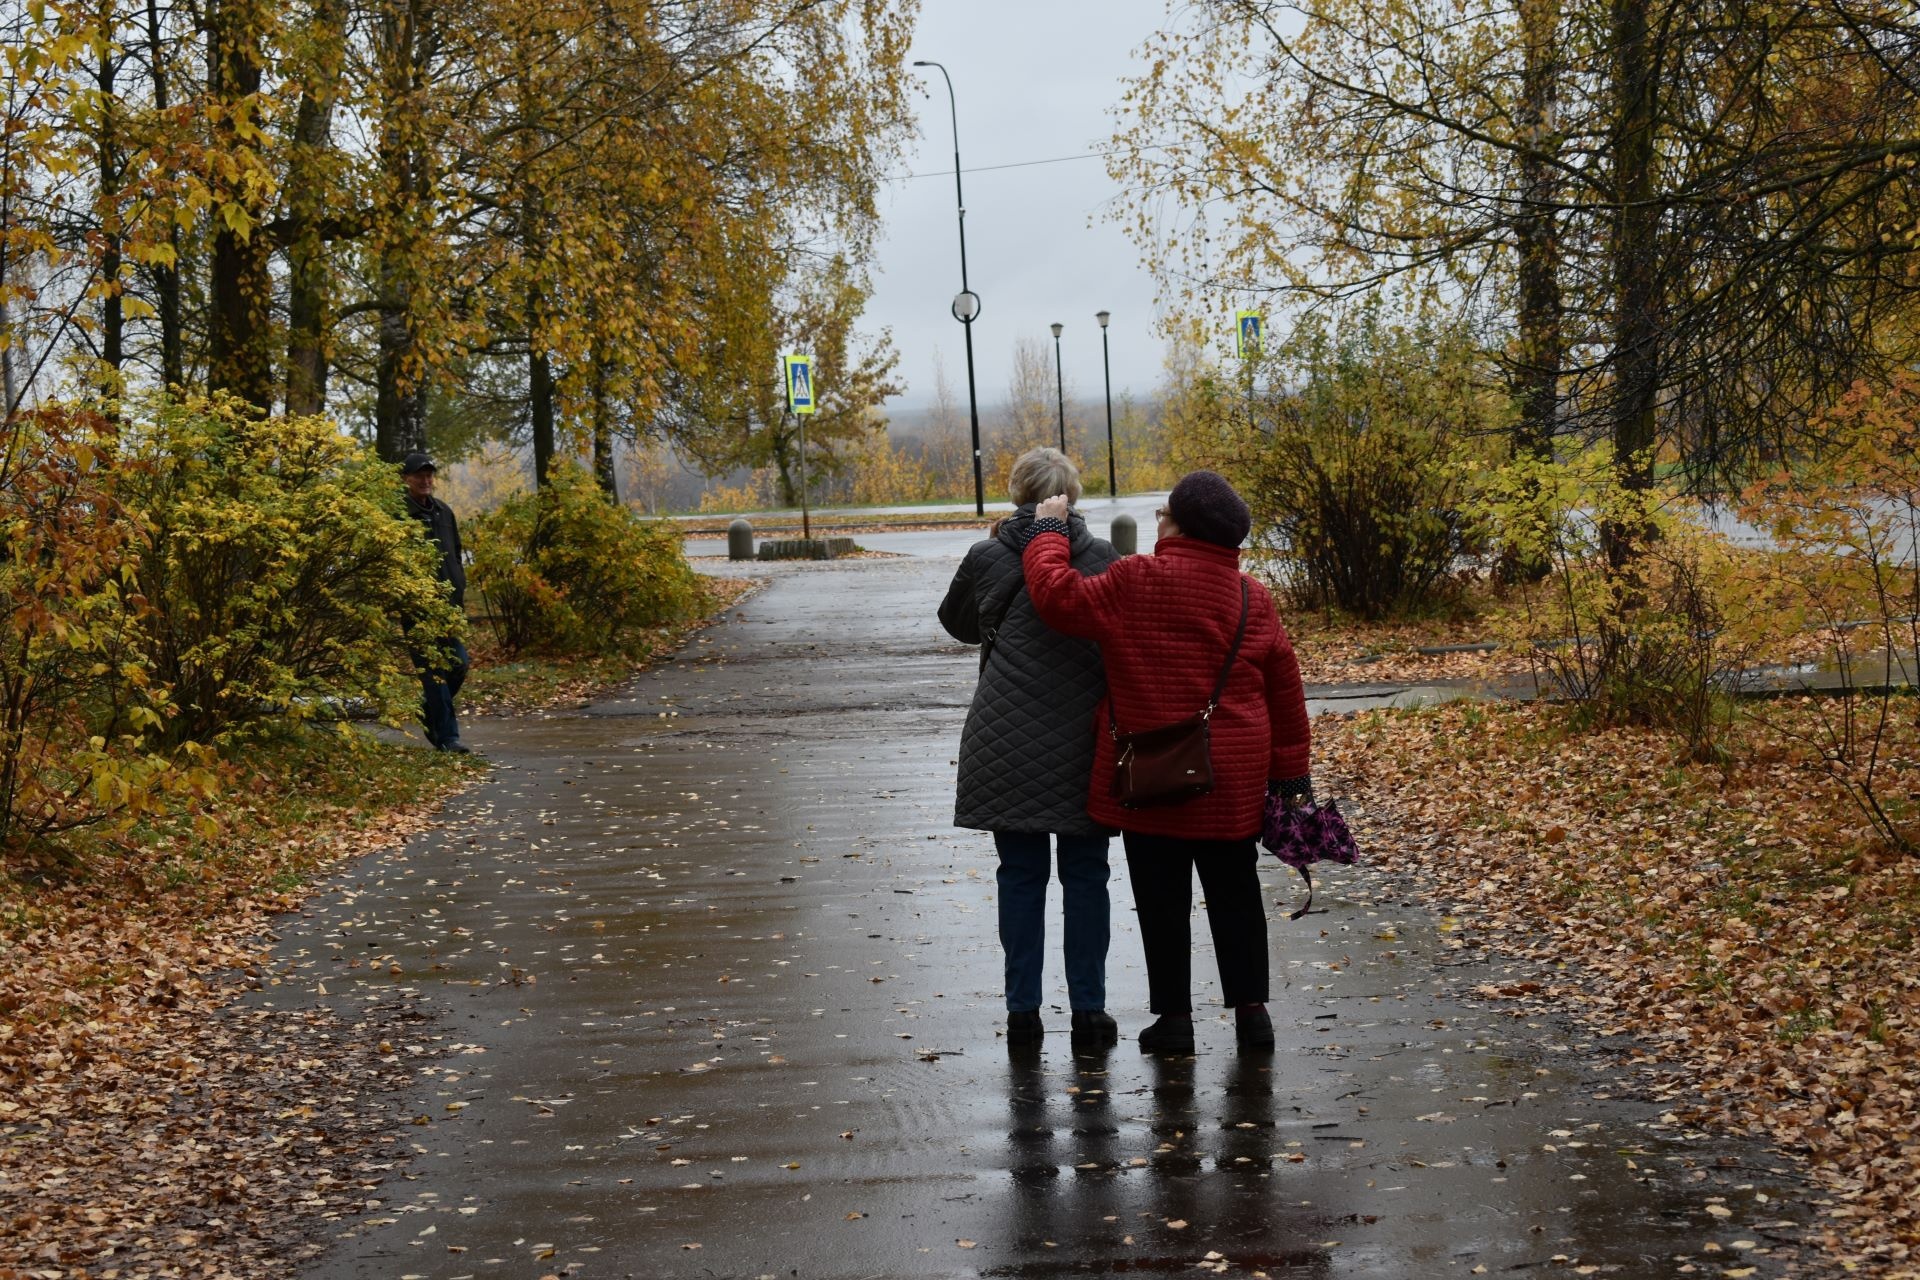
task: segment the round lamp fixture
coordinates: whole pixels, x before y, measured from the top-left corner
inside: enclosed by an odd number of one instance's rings
[[[980,313],[982,304],[978,295],[969,290],[964,290],[955,296],[951,306],[951,311],[955,319],[965,324],[970,324]]]
[[[1096,313],[1096,319],[1099,325],[1103,330],[1108,327],[1111,313],[1109,311],[1103,310]]]
[[[1062,323],[1054,323],[1050,325],[1052,335],[1057,339],[1061,336],[1063,328]]]

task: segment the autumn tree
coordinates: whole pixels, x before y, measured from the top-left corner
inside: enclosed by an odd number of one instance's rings
[[[912,0],[739,0],[723,5],[627,0],[530,6],[499,0],[297,0],[94,0],[63,8],[6,0],[0,11],[10,126],[0,147],[0,328],[15,403],[32,387],[163,384],[230,391],[260,409],[333,410],[368,433],[387,459],[424,445],[435,411],[498,388],[500,367],[518,364],[521,402],[514,427],[544,467],[559,451],[592,450],[603,486],[611,486],[613,441],[712,433],[718,421],[750,436],[762,421],[740,410],[762,396],[784,325],[808,313],[851,324],[866,287],[859,275],[877,225],[876,184],[909,127],[901,69],[913,15]],[[816,348],[839,341],[807,334],[792,340]]]
[[[315,0],[291,45],[289,63],[298,96],[288,149],[285,209],[276,237],[285,246],[287,273],[287,335],[283,394],[286,411],[292,415],[318,414],[326,403],[329,368],[328,322],[335,301],[328,243],[360,220],[353,216],[328,218],[350,199],[342,181],[346,158],[334,140],[334,122],[343,92],[347,51],[348,0]]]
[[[1163,406],[1158,403],[1143,404],[1130,393],[1122,393],[1115,400],[1113,432],[1114,471],[1120,493],[1170,489],[1182,472],[1170,459],[1164,424]],[[1108,443],[1102,430],[1087,453],[1087,464],[1081,469],[1088,491],[1105,493],[1108,470]]]
[[[944,362],[936,350],[934,366],[933,400],[921,446],[921,458],[932,477],[937,492],[943,495],[958,495],[971,492],[972,462],[970,430],[946,373]]]
[[[206,98],[203,109],[210,136],[207,177],[212,199],[211,250],[207,285],[208,389],[230,392],[263,410],[273,406],[271,241],[264,227],[279,178],[267,149],[270,102],[263,94],[269,27],[279,16],[270,0],[212,0],[208,8]]]
[[[987,453],[984,471],[989,489],[1003,484],[1013,462],[1025,451],[1038,447],[1058,447],[1059,439],[1060,392],[1051,345],[1036,338],[1022,338],[1015,342],[1007,392]],[[1067,441],[1070,457],[1082,458],[1079,423],[1069,420]]]
[[[807,309],[837,317],[866,286],[844,263],[862,260],[878,219],[872,199],[881,166],[901,137],[905,116],[899,73],[907,14],[891,7],[810,4],[792,7],[502,6],[498,79],[513,89],[482,110],[457,166],[471,177],[476,224],[488,230],[465,246],[476,309],[489,316],[489,352],[526,361],[528,428],[538,471],[562,447],[590,447],[603,486],[612,484],[614,440],[698,435],[698,452],[718,460],[757,448],[747,437],[772,431],[762,410],[782,324]],[[825,299],[795,300],[816,281],[824,281]],[[835,339],[803,334],[800,344],[823,350]],[[725,447],[713,437],[730,429],[740,437]]]
[[[1920,22],[1909,9],[1868,0],[1735,0],[1706,4],[1525,0],[1465,9],[1436,0],[1382,3],[1209,0],[1149,45],[1149,69],[1128,90],[1117,171],[1139,190],[1131,231],[1160,260],[1170,294],[1191,300],[1249,291],[1306,304],[1390,287],[1416,305],[1472,317],[1523,405],[1515,451],[1540,455],[1560,433],[1609,440],[1628,483],[1646,485],[1663,449],[1699,489],[1722,486],[1770,456],[1813,445],[1805,424],[1858,376],[1877,376],[1912,359],[1913,230]]]
[[[120,148],[109,121],[121,118],[99,86],[103,73],[110,87],[117,77],[117,62],[100,54],[99,11],[68,13],[20,4],[5,11],[5,114],[0,126],[0,364],[4,364],[8,464],[13,456],[12,423],[50,377],[75,363],[88,364],[99,348],[95,335],[117,319],[117,303],[101,304],[114,292],[102,269],[120,253],[116,237],[99,235],[101,225],[113,226],[115,198],[100,195],[99,174],[118,170]],[[82,367],[81,374],[91,382],[95,369]],[[100,254],[84,251],[98,243]]]
[[[846,262],[835,259],[799,281],[770,333],[748,323],[722,334],[720,344],[727,353],[750,354],[758,369],[744,368],[738,392],[732,379],[689,386],[684,408],[691,411],[670,434],[712,475],[737,467],[769,467],[777,475],[781,501],[791,505],[799,501],[801,472],[801,422],[787,410],[775,359],[780,350],[802,350],[814,355],[814,385],[819,409],[805,422],[807,475],[835,474],[866,447],[877,407],[900,390],[895,380],[897,357],[886,334],[872,340],[859,335],[853,326],[869,290],[863,274]]]

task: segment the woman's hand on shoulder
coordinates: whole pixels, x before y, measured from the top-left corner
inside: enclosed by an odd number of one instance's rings
[[[1048,498],[1038,504],[1035,509],[1035,519],[1051,518],[1065,520],[1068,514],[1070,504],[1066,495],[1062,494]]]

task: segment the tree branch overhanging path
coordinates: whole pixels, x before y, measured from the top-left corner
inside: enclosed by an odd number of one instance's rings
[[[435,439],[457,450],[482,430],[531,446],[540,468],[559,450],[591,452],[608,480],[614,440],[670,440],[707,466],[761,465],[788,453],[771,372],[782,347],[810,346],[829,376],[814,437],[829,453],[869,434],[868,410],[891,390],[895,357],[887,343],[855,334],[878,215],[874,192],[911,127],[903,65],[914,0],[748,0],[720,7],[678,1],[526,6],[487,0],[221,0],[207,8],[149,0],[52,9],[17,0],[0,14],[10,108],[0,191],[8,217],[0,273],[13,408],[64,394],[140,395],[168,387],[232,392],[260,409],[334,413],[394,459]],[[522,402],[501,411],[488,397],[517,377]]]
[[[1701,490],[1736,488],[1760,460],[1817,443],[1807,423],[1859,379],[1881,377],[1913,359],[1920,217],[1914,177],[1920,154],[1920,22],[1899,8],[1864,0],[1735,0],[1714,6],[1527,0],[1467,8],[1418,0],[1382,5],[1221,0],[1174,7],[1119,108],[1113,174],[1141,194],[1121,216],[1162,273],[1169,304],[1190,311],[1248,294],[1313,308],[1386,289],[1411,307],[1465,312],[1523,405],[1516,446],[1536,453],[1558,440],[1608,439],[1644,482],[1652,448],[1666,451]]]

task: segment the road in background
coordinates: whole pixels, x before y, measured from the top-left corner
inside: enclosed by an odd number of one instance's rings
[[[955,529],[854,532],[855,541],[864,549],[903,555],[930,557],[961,556],[975,542],[985,537],[989,523],[1013,510],[1010,504],[988,504],[986,520]],[[1165,493],[1123,495],[1120,499],[1088,498],[1076,508],[1098,536],[1109,537],[1113,519],[1124,512],[1135,520],[1139,552],[1150,552],[1157,539],[1155,511],[1166,499]],[[882,515],[921,516],[951,513],[961,520],[976,521],[971,504],[961,506],[843,509],[814,512],[815,529],[834,528],[836,519]],[[724,536],[686,538],[684,552],[691,557],[726,556],[727,548]],[[761,513],[746,517],[756,528],[756,538],[767,536],[763,531],[792,524],[797,532],[799,511],[788,513]],[[708,526],[731,519],[726,516],[681,517]]]

